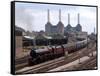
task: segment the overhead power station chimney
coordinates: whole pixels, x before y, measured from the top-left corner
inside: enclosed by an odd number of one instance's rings
[[[47,18],[47,23],[45,25],[45,31],[47,35],[51,34],[51,30],[52,24],[50,22],[50,12],[48,8],[47,10],[47,16],[46,14]]]
[[[50,12],[48,8],[48,17],[47,15],[48,19],[47,17],[49,23],[50,21]]]
[[[70,24],[70,14],[68,12],[68,24],[65,28],[65,33],[69,33],[67,32],[71,31],[72,26]]]
[[[64,25],[61,21],[61,9],[59,9],[59,21],[57,25],[57,33],[62,34],[63,36],[64,32]]]
[[[61,9],[59,9],[59,21],[61,21]]]
[[[78,12],[78,24],[80,24],[80,14]]]
[[[79,32],[83,31],[82,30],[82,28],[80,24],[80,15],[79,12],[77,18],[78,16],[78,23],[76,27],[76,31]]]
[[[70,24],[70,14],[68,12],[68,24]]]

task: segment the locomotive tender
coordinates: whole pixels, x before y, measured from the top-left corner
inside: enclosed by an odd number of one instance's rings
[[[91,41],[89,39],[87,40],[86,38],[85,40],[76,42],[77,43],[71,43],[73,44],[69,43],[71,44],[67,44],[56,46],[48,46],[42,49],[32,49],[30,53],[30,58],[27,60],[29,60],[28,63],[29,65],[33,65],[43,62],[57,58],[65,55],[65,51],[66,52],[69,54],[79,50],[87,46],[87,44]]]

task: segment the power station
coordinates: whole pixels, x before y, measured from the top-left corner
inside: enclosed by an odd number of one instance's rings
[[[64,33],[75,32],[81,32],[82,30],[82,26],[80,24],[80,14],[78,12],[78,19],[77,17],[78,21],[78,25],[77,23],[76,27],[72,27],[70,23],[70,14],[68,12],[68,24],[65,28],[64,25],[61,20],[61,9],[59,9],[59,22],[55,25],[53,25],[50,21],[50,10],[48,8],[47,17],[48,21],[45,25],[45,31],[47,35],[57,34],[64,35]]]
[[[64,34],[64,25],[61,21],[61,10],[59,10],[59,21],[57,25],[52,25],[50,22],[50,12],[48,8],[48,17],[47,15],[48,21],[45,26],[45,31],[48,35],[55,34]]]

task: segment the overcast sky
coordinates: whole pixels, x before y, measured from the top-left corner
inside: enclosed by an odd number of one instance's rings
[[[92,7],[76,6],[62,5],[58,5],[44,4],[28,3],[22,3],[16,2],[15,7],[15,24],[20,27],[24,28],[26,30],[33,31],[37,31],[44,30],[45,32],[45,25],[47,22],[47,11],[49,8],[50,12],[50,22],[54,25],[56,25],[59,21],[59,9],[61,9],[61,20],[66,28],[67,25],[68,23],[68,13],[70,13],[70,23],[72,27],[75,27],[77,24],[77,14],[80,13],[80,23],[82,27],[82,31],[87,31],[89,34],[94,31],[94,26],[96,29],[96,7]]]

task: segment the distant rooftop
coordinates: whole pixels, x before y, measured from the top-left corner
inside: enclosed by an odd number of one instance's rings
[[[26,31],[22,28],[15,25],[15,31],[19,31],[24,32]]]

